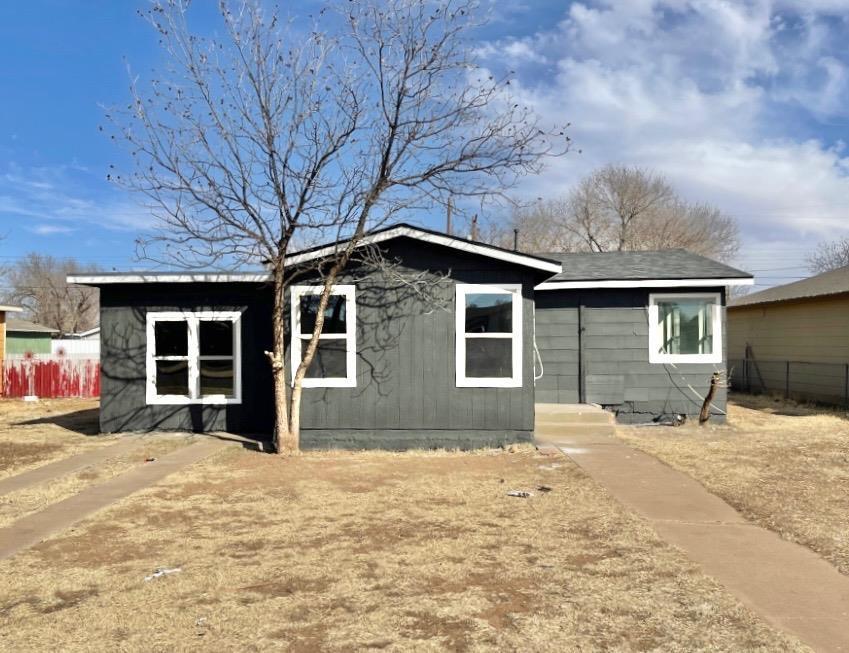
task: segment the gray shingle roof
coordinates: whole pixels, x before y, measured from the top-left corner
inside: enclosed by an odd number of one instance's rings
[[[570,281],[638,280],[657,279],[702,279],[751,278],[751,274],[682,249],[669,249],[671,250],[591,253],[560,253],[543,254],[542,256],[560,261],[563,266],[563,271],[547,280],[547,282]]]
[[[8,318],[6,322],[6,326],[7,332],[24,332],[45,333],[54,334],[59,333],[59,331],[50,327],[26,320]]]
[[[811,298],[849,292],[849,266],[847,266],[798,281],[768,289],[741,297],[730,303],[731,307],[742,306],[791,300]]]

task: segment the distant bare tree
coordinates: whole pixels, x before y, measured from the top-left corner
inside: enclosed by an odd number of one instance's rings
[[[817,274],[825,272],[849,265],[849,236],[831,241],[820,242],[812,252],[807,255],[806,260],[810,272]]]
[[[543,199],[529,206],[516,209],[508,220],[501,222],[495,240],[506,241],[514,228],[519,228],[521,246],[528,251],[617,251],[683,248],[695,253],[722,260],[732,259],[739,247],[739,231],[736,221],[716,208],[705,204],[692,204],[681,199],[664,177],[637,168],[609,165],[598,170],[578,183],[566,197]]]
[[[8,269],[7,277],[11,290],[8,297],[11,302],[21,306],[28,317],[41,324],[57,329],[63,334],[73,333],[89,329],[97,325],[99,312],[98,291],[93,288],[67,285],[66,276],[95,270],[91,267],[82,265],[74,259],[59,259],[31,252],[19,263]]]
[[[144,195],[159,220],[158,236],[140,244],[143,256],[185,264],[228,265],[267,260],[273,279],[273,351],[269,352],[275,391],[275,442],[280,453],[299,449],[301,384],[315,354],[332,285],[351,261],[366,233],[409,209],[447,205],[449,197],[483,200],[510,188],[521,175],[539,171],[544,158],[568,150],[564,128],[541,127],[531,110],[510,99],[510,78],[498,78],[479,68],[471,58],[467,35],[480,24],[475,0],[336,0],[306,21],[286,21],[274,10],[264,11],[259,0],[220,3],[225,36],[206,39],[188,29],[189,0],[158,0],[145,15],[156,30],[169,62],[161,77],[144,89],[134,82],[130,110],[111,113],[111,119],[135,156],[135,173],[117,180]],[[323,283],[314,330],[293,379],[286,378],[285,295],[295,274],[320,273]],[[343,243],[311,269],[291,266],[286,257],[294,247],[330,237]]]

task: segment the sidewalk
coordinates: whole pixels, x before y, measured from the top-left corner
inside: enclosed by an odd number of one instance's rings
[[[138,491],[153,485],[168,475],[203,459],[231,444],[217,439],[207,438],[180,448],[150,463],[143,464],[105,482],[88,487],[79,493],[52,505],[39,512],[23,517],[7,527],[0,529],[0,559],[6,558],[45,539],[51,535],[67,528],[96,512]]]
[[[614,436],[596,433],[557,435],[550,421],[545,439],[571,458],[624,505],[648,519],[655,530],[666,540],[681,549],[707,573],[719,581],[743,603],[776,627],[794,635],[817,651],[849,652],[849,579],[808,548],[786,541],[773,532],[749,522],[726,503],[688,476],[674,470],[653,457],[630,447]]]

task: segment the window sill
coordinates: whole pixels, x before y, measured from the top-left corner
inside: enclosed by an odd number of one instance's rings
[[[213,396],[198,398],[191,398],[183,396],[149,396],[146,400],[146,405],[241,405],[241,398],[233,397],[229,398],[225,397]]]
[[[657,354],[649,357],[650,364],[718,364],[723,362],[723,355],[711,354],[704,355],[702,354],[694,354],[688,355],[684,354],[674,355],[668,355]]]
[[[301,384],[303,388],[353,388],[357,387],[356,379],[338,378],[332,378],[328,379],[303,379]]]
[[[523,385],[520,379],[508,378],[458,378],[456,381],[456,387],[461,388],[521,388]]]

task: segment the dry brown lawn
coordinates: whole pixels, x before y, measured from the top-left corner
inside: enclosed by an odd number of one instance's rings
[[[618,429],[620,437],[700,481],[707,489],[723,498],[750,519],[818,552],[844,573],[849,574],[849,423],[846,414],[771,398],[737,395],[729,403],[729,425],[700,428],[696,426]]]
[[[614,501],[565,457],[546,457],[529,447],[509,452],[314,453],[287,459],[233,447],[129,498],[37,546],[0,563],[0,649],[12,651],[265,651],[485,651],[807,650],[769,627]],[[182,571],[146,582],[144,578],[158,567],[179,567]],[[527,499],[508,497],[509,489],[528,489],[535,495]]]
[[[0,399],[0,479],[95,447],[116,443],[116,437],[98,435],[97,419],[98,401],[89,399],[61,399],[30,402],[14,399]]]

